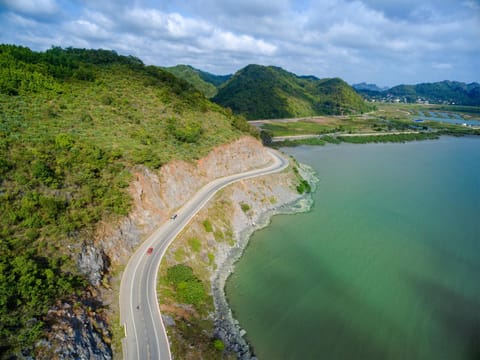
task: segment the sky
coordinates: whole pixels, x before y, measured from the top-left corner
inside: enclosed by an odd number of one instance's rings
[[[233,73],[249,64],[275,65],[300,75],[314,75],[318,77],[340,77],[351,84],[361,82],[374,83],[381,86],[450,80],[468,82],[480,82],[480,0],[242,0],[114,0],[0,0],[0,43],[16,44],[43,51],[53,46],[110,49],[124,55],[134,55],[148,65],[171,66],[184,63],[215,74]]]

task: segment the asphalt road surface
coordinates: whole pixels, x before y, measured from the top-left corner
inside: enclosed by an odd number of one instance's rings
[[[154,231],[140,246],[130,259],[123,274],[120,290],[120,317],[125,329],[125,337],[122,341],[124,359],[130,360],[134,359],[139,360],[149,359],[164,360],[171,360],[169,344],[165,329],[160,312],[156,289],[158,271],[161,260],[169,245],[195,215],[214,195],[217,191],[230,184],[237,181],[282,171],[288,166],[288,161],[273,151],[269,151],[272,158],[271,164],[267,167],[233,175],[214,180],[199,190],[177,213],[177,217],[168,221]],[[149,254],[149,248],[154,249]]]

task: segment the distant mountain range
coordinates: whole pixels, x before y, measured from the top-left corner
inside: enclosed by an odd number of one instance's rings
[[[378,91],[378,92],[387,90],[390,88],[388,87],[380,87],[375,84],[373,84],[362,82],[363,83],[353,84],[352,87],[356,90],[361,90]]]
[[[215,75],[192,67],[188,65],[178,65],[163,69],[188,82],[200,91],[208,98],[225,107],[229,107],[235,114],[242,114],[248,119],[301,117],[319,115],[332,115],[358,113],[367,111],[372,108],[361,98],[372,101],[400,102],[415,103],[435,103],[480,106],[480,85],[476,83],[466,84],[461,82],[449,81],[411,85],[400,85],[390,88],[363,82],[350,86],[339,78],[320,79],[312,75],[300,76],[275,66],[249,65],[232,75]]]
[[[453,81],[442,81],[433,83],[423,83],[415,85],[399,85],[383,91],[376,90],[372,87],[358,86],[354,86],[357,92],[365,98],[369,100],[384,101],[398,101],[410,103],[421,102],[475,106],[480,106],[480,84],[474,82],[469,84]]]

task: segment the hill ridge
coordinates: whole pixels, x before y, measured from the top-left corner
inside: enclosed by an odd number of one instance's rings
[[[335,115],[364,112],[369,110],[369,106],[363,100],[346,82],[339,78],[331,78],[321,79],[307,75],[299,76],[280,67],[250,64],[235,73],[229,80],[219,87],[218,93],[212,100],[223,106],[231,108],[234,113],[243,115],[248,119],[299,117],[317,115]]]

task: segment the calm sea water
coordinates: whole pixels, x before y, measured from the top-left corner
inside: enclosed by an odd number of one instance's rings
[[[321,180],[315,197],[315,206],[310,213],[275,217],[269,227],[255,234],[227,284],[226,290],[230,305],[260,360],[311,359],[480,359],[480,138],[443,138],[439,140],[403,144],[333,145],[322,147],[300,147],[286,150],[300,161],[315,168]]]

